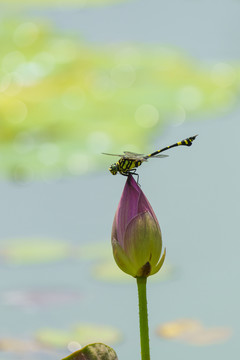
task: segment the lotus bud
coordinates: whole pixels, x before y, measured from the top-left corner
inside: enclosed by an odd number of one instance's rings
[[[147,277],[158,272],[162,266],[165,258],[166,250],[161,257],[162,247],[162,238],[159,224],[155,214],[149,202],[139,186],[134,179],[132,175],[129,175],[124,188],[113,222],[111,238],[114,258],[120,269],[126,273],[135,277]]]

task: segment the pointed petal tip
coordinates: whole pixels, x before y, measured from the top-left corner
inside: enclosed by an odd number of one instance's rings
[[[157,273],[161,268],[162,267],[165,260],[166,254],[166,248],[164,248],[164,251],[162,256],[159,262],[153,270],[152,270],[150,275],[153,275]]]

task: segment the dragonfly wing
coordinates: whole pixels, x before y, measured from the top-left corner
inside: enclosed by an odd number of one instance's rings
[[[162,158],[169,157],[169,155],[161,155],[163,154],[159,155],[161,154],[150,157],[152,158]]]
[[[145,154],[140,154],[132,152],[126,151],[124,151],[124,158],[134,160],[147,161],[147,160],[144,155]]]
[[[134,156],[144,156],[144,154],[141,154],[133,152],[128,151],[124,151],[124,154]]]
[[[101,153],[105,155],[114,156],[122,157],[125,155],[121,154],[115,154],[105,153]]]
[[[121,157],[128,159],[136,160],[147,161],[150,157],[142,154],[126,151],[124,151],[124,154],[120,154],[102,153],[102,154],[110,156],[114,156]],[[165,155],[159,154],[151,157],[152,158],[162,158],[167,157],[170,155]]]
[[[144,154],[135,153],[135,152],[124,151],[124,156],[128,157],[131,158],[129,157],[134,158],[140,158],[144,157]]]

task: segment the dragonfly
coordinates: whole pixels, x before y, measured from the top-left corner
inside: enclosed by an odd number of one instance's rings
[[[149,158],[161,158],[169,156],[165,155],[159,154],[165,151],[178,146],[191,146],[193,142],[198,135],[193,136],[178,142],[172,145],[168,146],[149,154],[145,155],[127,151],[124,151],[123,154],[116,154],[102,153],[105,155],[116,156],[121,158],[118,161],[110,166],[109,169],[112,175],[120,174],[124,176],[132,175],[136,175],[138,180],[139,175],[136,172],[137,168],[144,162],[147,162]]]

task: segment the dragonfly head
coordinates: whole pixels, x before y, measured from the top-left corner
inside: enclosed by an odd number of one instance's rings
[[[116,163],[112,164],[109,168],[109,172],[110,171],[112,175],[116,175],[118,171],[118,167]]]

